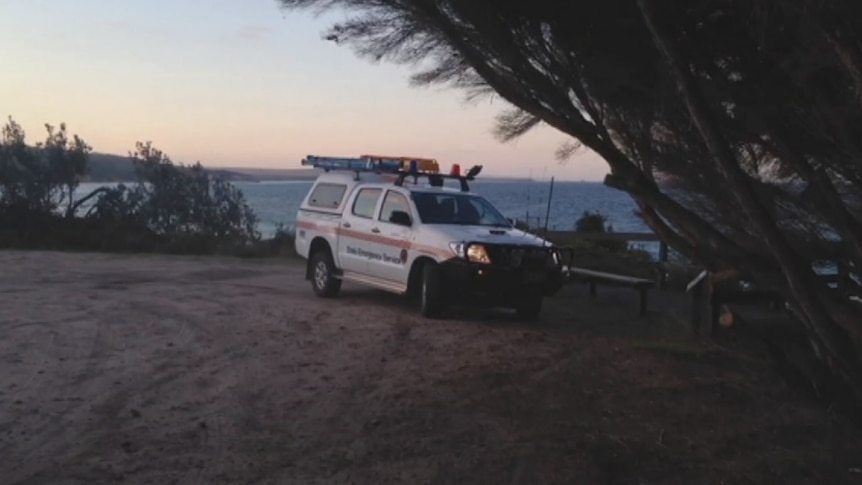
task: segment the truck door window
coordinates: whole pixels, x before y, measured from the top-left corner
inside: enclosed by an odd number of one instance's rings
[[[479,196],[458,194],[441,194],[414,192],[412,196],[420,218],[424,224],[443,224],[476,225],[499,227],[510,227],[511,225],[506,218],[502,215],[488,202]]]
[[[314,207],[337,209],[340,205],[346,190],[346,184],[319,183],[314,189],[309,197],[308,205]]]
[[[354,201],[352,211],[353,215],[363,218],[372,219],[374,214],[374,210],[377,204],[377,201],[383,189],[375,188],[364,188],[359,191]]]
[[[388,190],[383,202],[379,218],[380,221],[389,222],[392,212],[397,211],[401,211],[405,212],[409,215],[411,213],[408,201],[405,196],[395,191]]]

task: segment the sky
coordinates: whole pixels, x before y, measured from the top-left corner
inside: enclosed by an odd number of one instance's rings
[[[150,141],[176,161],[212,166],[298,168],[303,155],[357,156],[368,153],[438,158],[444,168],[452,163],[484,165],[485,175],[600,181],[608,170],[606,164],[593,153],[583,152],[561,165],[553,155],[567,137],[545,125],[513,142],[501,143],[492,136],[493,117],[507,106],[500,98],[465,104],[463,92],[440,87],[418,88],[409,86],[410,68],[358,58],[349,47],[322,40],[322,32],[342,14],[315,17],[311,12],[284,11],[272,0],[0,0],[0,117],[11,117],[24,126],[31,143],[43,138],[44,124],[65,122],[69,131],[81,135],[97,152],[127,154],[138,141]]]

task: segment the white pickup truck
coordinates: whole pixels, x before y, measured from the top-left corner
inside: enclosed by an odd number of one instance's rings
[[[295,247],[298,254],[307,259],[306,279],[311,281],[314,292],[321,297],[337,296],[343,279],[411,297],[418,302],[420,313],[427,317],[441,317],[452,305],[463,304],[514,308],[520,318],[535,319],[540,312],[543,298],[558,291],[564,282],[564,256],[571,251],[519,230],[484,198],[469,192],[468,183],[482,167],[474,167],[466,176],[438,174],[435,160],[430,171],[419,171],[414,161],[410,170],[380,164],[366,156],[353,159],[308,156],[302,163],[328,170],[318,177],[302,202],[297,215]],[[442,186],[446,179],[457,179],[461,190]],[[420,159],[424,168],[429,166],[428,159]],[[429,179],[428,185],[418,183],[423,178]]]

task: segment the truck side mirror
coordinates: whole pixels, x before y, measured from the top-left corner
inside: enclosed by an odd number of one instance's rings
[[[407,212],[396,210],[390,214],[389,222],[400,225],[410,227],[412,223],[410,216]]]

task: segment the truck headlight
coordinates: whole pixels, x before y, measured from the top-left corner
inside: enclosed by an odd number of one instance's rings
[[[487,264],[491,262],[490,258],[484,245],[472,244],[467,249],[467,257],[468,261]]]
[[[470,244],[469,246],[463,242],[451,242],[450,247],[456,256],[466,259],[471,262],[487,264],[491,263],[491,261],[485,246],[480,244]]]

